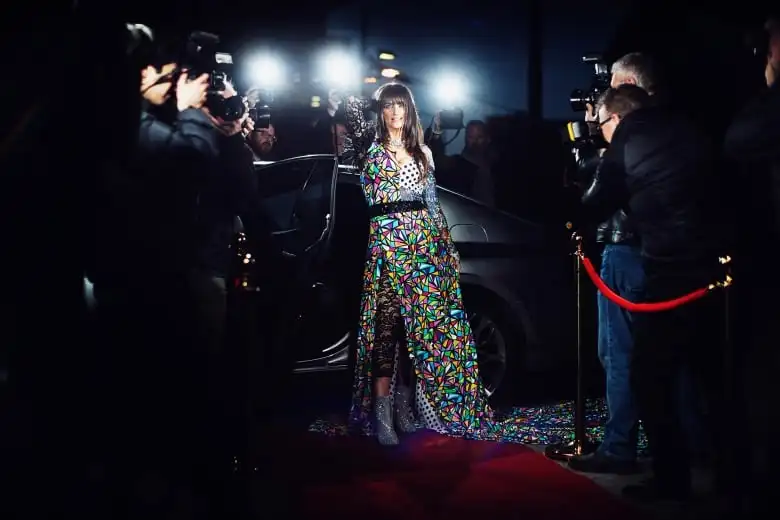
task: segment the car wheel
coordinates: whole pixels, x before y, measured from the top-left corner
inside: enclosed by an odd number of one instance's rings
[[[478,299],[466,303],[468,313],[477,352],[480,375],[486,392],[492,401],[500,401],[511,395],[511,373],[515,371],[520,346],[517,338],[520,336],[505,318],[498,305],[492,304],[485,299]]]

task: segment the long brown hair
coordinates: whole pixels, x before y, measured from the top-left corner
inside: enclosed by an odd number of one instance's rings
[[[383,107],[387,104],[397,103],[404,107],[404,125],[402,131],[402,137],[407,152],[416,162],[420,171],[420,180],[424,181],[427,175],[429,166],[428,158],[422,148],[424,140],[423,132],[414,98],[409,88],[402,83],[395,82],[382,85],[373,96],[378,105],[377,109],[379,114],[377,124],[377,138],[384,146],[389,142],[390,136],[383,115]]]

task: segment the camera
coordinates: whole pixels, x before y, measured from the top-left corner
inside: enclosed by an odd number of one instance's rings
[[[264,129],[269,128],[271,119],[271,106],[274,100],[273,93],[269,90],[257,88],[252,90],[247,94],[247,98],[249,106],[249,118],[253,121],[255,130]]]
[[[255,129],[265,129],[269,128],[271,115],[270,112],[270,107],[266,105],[258,107],[250,108],[249,111],[249,118],[253,121]]]
[[[573,150],[592,147],[598,149],[607,147],[608,145],[595,123],[589,123],[581,121],[573,121],[566,124],[566,137]]]
[[[595,71],[591,85],[586,89],[577,89],[573,90],[570,96],[570,105],[573,111],[578,112],[586,111],[586,105],[590,104],[595,107],[599,97],[610,85],[611,76],[607,64],[602,60],[600,56],[592,55],[587,55],[582,58],[582,63],[593,63]]]
[[[201,31],[194,31],[190,35],[187,43],[183,65],[188,71],[188,76],[193,79],[205,73],[209,75],[209,87],[207,91],[206,106],[214,117],[217,117],[225,121],[235,121],[243,117],[246,112],[246,106],[240,96],[224,97],[223,93],[230,81],[229,72],[233,65],[232,54],[217,51],[220,40],[217,35]]]
[[[572,161],[567,169],[565,174],[566,184],[583,184],[589,182],[594,172],[600,156],[600,150],[609,147],[595,124],[582,121],[567,122],[564,134],[567,147],[571,153]]]
[[[440,128],[443,130],[460,130],[464,127],[463,123],[464,115],[462,109],[454,108],[455,109],[443,110],[440,113]]]
[[[606,148],[607,144],[601,132],[599,127],[596,123],[580,121],[573,121],[567,123],[564,135],[566,143],[578,164],[581,157],[592,155],[602,148]],[[611,77],[607,66],[600,57],[588,55],[582,58],[583,63],[593,63],[595,71],[594,77],[589,88],[585,90],[576,89],[571,93],[570,102],[572,110],[576,112],[587,111],[587,103],[595,107],[601,94],[610,86]]]

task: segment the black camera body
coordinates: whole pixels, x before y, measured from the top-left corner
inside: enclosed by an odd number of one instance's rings
[[[441,130],[460,130],[464,128],[464,114],[462,109],[456,108],[446,110],[442,110],[440,113],[440,126]]]
[[[606,148],[608,144],[599,130],[597,124],[583,121],[573,121],[566,124],[566,137],[572,148],[575,149],[590,147],[601,148]]]
[[[590,104],[595,107],[600,96],[610,85],[611,77],[608,66],[599,56],[593,55],[587,55],[582,58],[582,63],[593,63],[595,71],[591,85],[586,89],[577,89],[573,90],[570,96],[570,105],[573,111],[578,112],[586,111],[586,105]]]
[[[563,133],[567,149],[571,152],[572,161],[566,172],[566,184],[587,184],[591,179],[600,156],[600,150],[608,147],[596,124],[583,121],[568,122]]]
[[[582,156],[592,155],[596,151],[608,146],[597,123],[581,121],[573,121],[567,123],[564,135],[566,143],[578,164]],[[597,56],[588,55],[582,58],[583,63],[594,63],[595,73],[591,85],[587,90],[575,89],[570,96],[571,109],[576,112],[583,112],[587,110],[586,104],[590,104],[595,108],[602,93],[610,86],[611,76],[607,65]]]
[[[247,98],[249,106],[249,118],[253,121],[255,130],[265,129],[269,128],[271,120],[271,107],[274,101],[273,93],[270,90],[258,88],[251,90],[248,94]]]
[[[223,93],[231,79],[229,73],[232,68],[233,62],[231,54],[217,51],[220,40],[217,35],[201,31],[195,31],[190,34],[186,47],[185,56],[182,61],[183,67],[187,69],[189,78],[193,79],[205,73],[209,75],[209,87],[207,91],[206,106],[212,115],[226,121],[236,121],[245,115],[246,107],[241,97],[237,95],[229,98],[224,98]]]
[[[262,106],[257,106],[249,109],[249,118],[253,121],[255,130],[270,128],[271,112],[270,106],[266,105]]]

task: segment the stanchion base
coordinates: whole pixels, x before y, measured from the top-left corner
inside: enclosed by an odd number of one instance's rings
[[[570,441],[552,445],[545,447],[545,456],[553,460],[564,462],[568,462],[573,456],[584,455],[594,452],[598,446],[585,439],[585,441]]]

